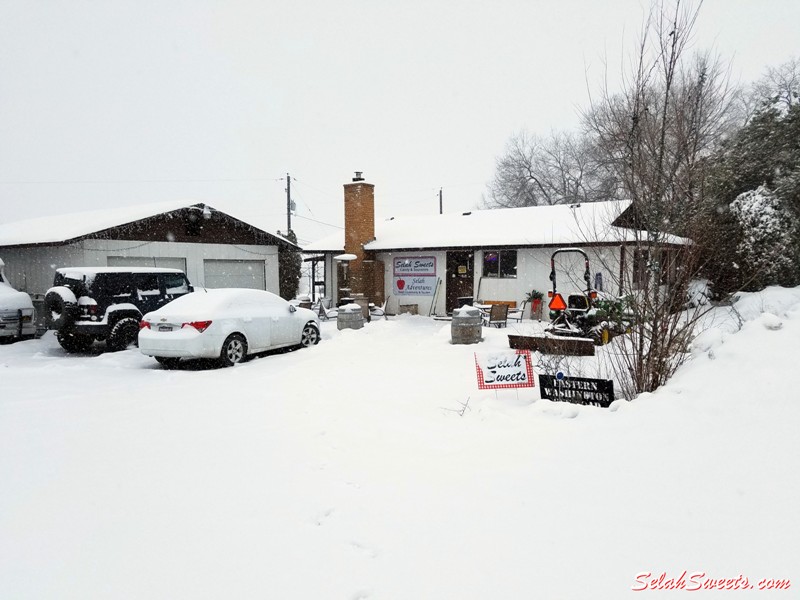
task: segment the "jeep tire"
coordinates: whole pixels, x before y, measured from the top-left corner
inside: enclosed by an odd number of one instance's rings
[[[59,286],[50,289],[45,296],[45,310],[53,329],[62,330],[69,328],[77,318],[78,311],[77,300],[75,295],[70,288],[63,286]]]
[[[55,333],[57,340],[64,350],[69,353],[79,353],[88,351],[95,340],[90,336],[73,332],[66,332],[58,331]]]
[[[132,344],[137,342],[139,327],[139,320],[133,317],[125,317],[116,322],[110,329],[106,342],[106,346],[109,351],[118,351],[127,349]]]

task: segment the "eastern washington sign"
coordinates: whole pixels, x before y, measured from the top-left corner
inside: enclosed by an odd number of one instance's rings
[[[542,398],[558,401],[563,401],[578,404],[608,407],[614,399],[613,381],[609,380],[569,377],[561,377],[549,375],[539,375],[540,393]]]
[[[393,258],[393,295],[429,296],[434,294],[437,280],[436,271],[436,256],[408,256]]]

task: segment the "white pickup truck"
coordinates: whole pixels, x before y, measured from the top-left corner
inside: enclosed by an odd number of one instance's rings
[[[7,281],[4,270],[5,264],[0,258],[0,343],[21,339],[30,339],[34,337],[35,333],[34,307],[29,294],[15,290]]]

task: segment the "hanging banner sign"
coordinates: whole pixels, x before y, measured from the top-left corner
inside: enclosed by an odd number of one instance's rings
[[[479,389],[502,389],[531,388],[535,386],[530,350],[507,350],[488,353],[474,353],[477,379]]]
[[[436,257],[430,256],[423,257],[399,257],[393,259],[393,295],[408,296],[430,296],[434,294],[437,280],[436,271]]]
[[[562,401],[576,404],[596,406],[607,408],[614,400],[613,380],[607,380],[572,377],[565,377],[560,372],[557,376],[547,375],[539,375],[540,393],[542,398],[554,401]]]

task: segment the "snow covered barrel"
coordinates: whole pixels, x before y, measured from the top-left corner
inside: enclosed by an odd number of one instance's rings
[[[362,307],[354,303],[353,303],[343,305],[338,308],[337,323],[337,327],[339,330],[346,329],[359,329],[363,327],[364,323],[364,319],[362,311]]]
[[[451,325],[451,344],[471,344],[481,342],[482,326],[482,312],[478,309],[471,306],[463,306],[462,308],[453,310]]]

